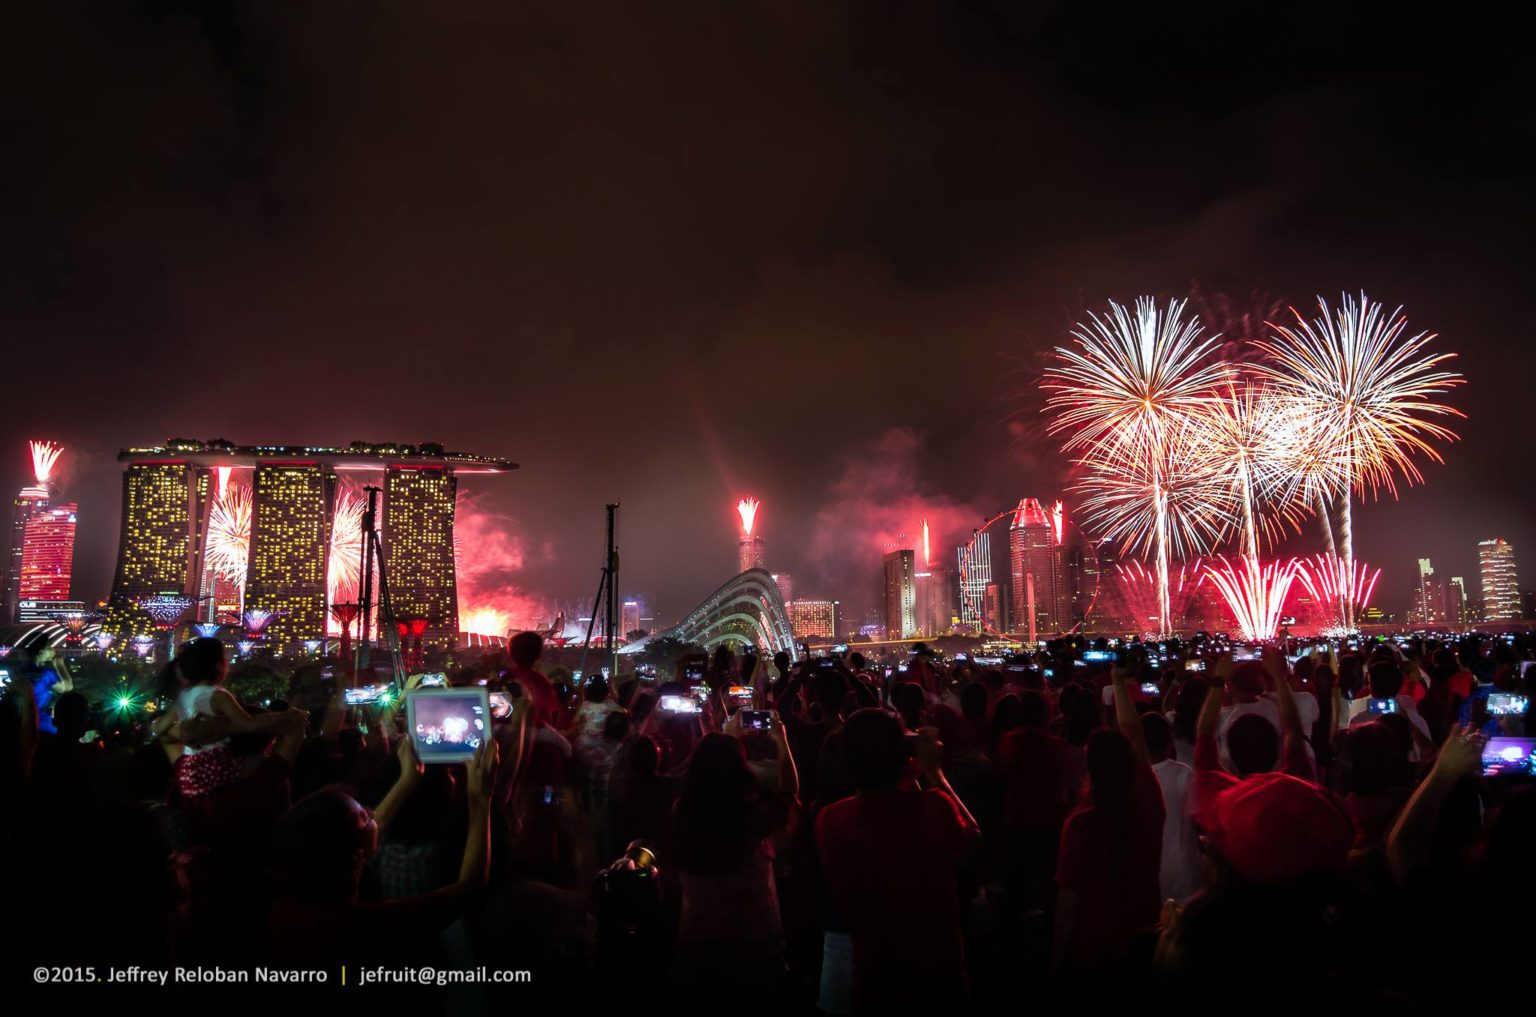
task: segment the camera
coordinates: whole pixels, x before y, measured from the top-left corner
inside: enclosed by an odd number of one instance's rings
[[[741,719],[742,729],[767,731],[771,728],[772,716],[771,711],[743,710],[738,715]]]

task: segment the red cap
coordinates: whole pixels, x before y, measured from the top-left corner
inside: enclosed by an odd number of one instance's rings
[[[1336,801],[1316,785],[1285,774],[1271,773],[1247,778],[1217,796],[1212,807],[1210,838],[1239,876],[1256,883],[1278,883],[1313,874],[1338,872],[1344,867],[1354,836],[1352,822]]]

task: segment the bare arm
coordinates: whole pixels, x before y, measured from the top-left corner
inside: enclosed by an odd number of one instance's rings
[[[770,732],[777,748],[778,786],[781,794],[792,797],[798,797],[800,787],[797,767],[787,737],[787,733],[778,714],[773,714]]]
[[[1119,730],[1130,744],[1136,759],[1143,766],[1151,766],[1150,756],[1145,739],[1145,733],[1129,692],[1130,669],[1117,665],[1111,669],[1116,719]]]
[[[231,733],[269,733],[295,721],[290,715],[296,711],[287,711],[280,713],[268,713],[255,716],[248,714],[231,693],[222,688],[215,691],[209,703],[214,714],[227,722]]]
[[[374,818],[381,832],[387,830],[392,821],[396,819],[419,784],[423,766],[416,757],[413,744],[409,737],[401,740],[396,754],[400,764],[400,772],[395,783],[374,811]]]
[[[1400,883],[1412,872],[1426,863],[1441,810],[1451,791],[1462,778],[1477,773],[1480,767],[1483,739],[1474,727],[1458,725],[1447,739],[1433,768],[1420,784],[1400,813],[1387,839],[1387,863],[1394,879]]]

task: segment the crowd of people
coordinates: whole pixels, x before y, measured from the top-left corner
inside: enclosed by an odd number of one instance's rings
[[[517,1004],[580,1011],[610,1005],[783,1013],[1006,1012],[1027,1005],[1095,1005],[1126,1000],[1149,1012],[1200,1013],[1237,1007],[1366,1006],[1410,1014],[1497,995],[1514,977],[1483,961],[1482,935],[1514,933],[1531,912],[1536,793],[1526,774],[1485,775],[1485,743],[1531,732],[1531,637],[1422,638],[1243,652],[1217,644],[1127,644],[1066,638],[992,665],[916,651],[889,667],[852,652],[826,657],[717,653],[670,678],[573,679],[541,668],[542,641],[529,632],[449,680],[507,694],[513,707],[467,764],[423,766],[395,703],[348,705],[344,670],[320,703],[240,703],[223,685],[227,655],[218,640],[191,640],[166,669],[166,700],[146,739],[109,748],[87,736],[89,705],[77,692],[49,697],[40,717],[37,688],[19,662],[3,695],[3,857],[23,959],[31,964],[417,964],[528,969],[529,985],[461,987],[438,998],[453,1013]]]

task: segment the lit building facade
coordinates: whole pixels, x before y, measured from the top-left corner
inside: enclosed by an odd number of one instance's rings
[[[1467,600],[1464,577],[1451,577],[1446,587],[1447,603],[1447,620],[1457,626],[1465,626],[1470,620],[1467,607]]]
[[[186,594],[192,587],[195,548],[193,537],[196,511],[194,469],[188,462],[155,459],[130,463],[124,474],[120,538],[112,591],[103,630],[115,636],[153,634],[156,626],[138,604],[143,598],[160,594]]]
[[[771,575],[780,591],[781,597],[786,604],[790,603],[794,600],[793,591],[793,583],[792,576],[787,573],[776,573]]]
[[[746,572],[752,569],[760,569],[765,568],[765,553],[764,540],[760,535],[752,534],[745,534],[740,537],[738,545],[738,572]]]
[[[621,617],[620,632],[627,640],[630,633],[644,629],[640,602],[636,600],[623,600],[621,607]]]
[[[1449,607],[1450,596],[1446,584],[1436,576],[1430,558],[1419,558],[1417,564],[1417,579],[1408,615],[1409,624],[1438,625],[1457,622]]]
[[[920,635],[930,638],[949,633],[954,627],[958,619],[955,573],[949,570],[940,568],[932,568],[914,574],[917,628]]]
[[[397,616],[419,616],[429,619],[424,644],[445,649],[457,643],[458,623],[456,576],[453,542],[457,480],[449,469],[390,466],[386,471],[384,499],[387,523],[383,538],[392,606]]]
[[[791,601],[787,604],[790,617],[791,627],[797,639],[805,639],[816,638],[834,640],[838,637],[837,622],[837,601],[804,599]]]
[[[74,503],[65,503],[35,510],[24,528],[19,596],[20,600],[53,601],[68,601],[70,592],[78,506]]]
[[[318,462],[276,462],[257,465],[252,480],[252,529],[245,601],[246,611],[267,611],[275,615],[265,631],[265,645],[279,653],[297,653],[305,641],[323,639],[326,631],[328,558],[331,514],[335,499],[336,475]],[[397,615],[413,614],[397,601],[393,605]],[[391,576],[392,598],[395,579]]]
[[[979,628],[989,623],[997,624],[986,617],[985,596],[986,588],[993,581],[991,541],[989,532],[983,530],[975,533],[970,544],[956,548],[957,568],[960,597],[960,620],[963,625]]]
[[[1479,542],[1478,548],[1483,612],[1483,620],[1489,622],[1519,620],[1522,614],[1513,546],[1503,539],[1496,538]]]
[[[458,612],[453,542],[457,479],[460,473],[500,474],[517,468],[515,463],[466,453],[444,452],[441,446],[353,443],[349,446],[238,446],[222,441],[171,440],[162,446],[123,450],[118,459],[125,464],[122,523],[116,569],[105,629],[116,636],[154,633],[154,625],[138,605],[144,597],[170,593],[198,598],[197,618],[234,622],[242,608],[275,613],[265,632],[265,645],[279,653],[298,653],[306,642],[324,639],[327,624],[329,555],[340,475],[356,471],[384,480],[379,522],[392,608],[396,617],[427,617],[430,627],[423,642],[449,646],[457,641]],[[235,470],[249,480],[251,500],[250,540],[245,588],[211,575],[205,564],[205,539],[210,523],[215,475]]]
[[[1057,614],[1058,556],[1053,522],[1037,499],[1025,498],[1019,504],[1009,530],[1012,595],[1014,615],[1013,629],[1033,641],[1042,634],[1053,634],[1061,628]]]
[[[902,639],[913,638],[918,634],[916,614],[915,579],[915,551],[908,549],[890,552],[883,557],[884,581],[884,603],[883,620],[887,639]]]

